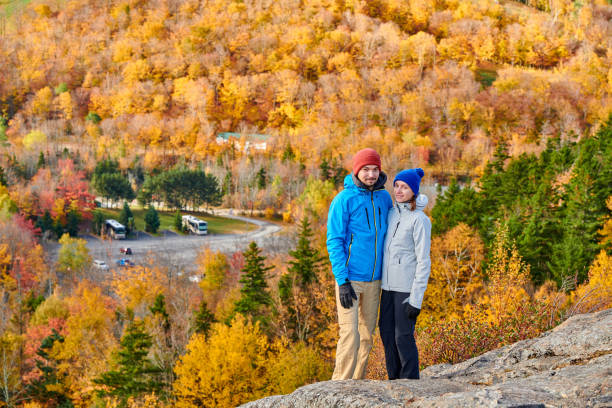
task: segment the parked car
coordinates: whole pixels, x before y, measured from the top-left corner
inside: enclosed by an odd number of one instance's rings
[[[108,270],[109,268],[105,261],[101,260],[94,260],[93,262],[93,266],[98,269],[104,270]]]
[[[117,259],[116,264],[119,266],[124,267],[128,267],[133,266],[136,264],[130,260],[126,258],[122,258],[118,260]]]
[[[132,251],[131,248],[127,247],[121,247],[120,249],[120,253],[127,255],[132,255]]]

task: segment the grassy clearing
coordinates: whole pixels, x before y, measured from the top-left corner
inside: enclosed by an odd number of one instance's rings
[[[189,213],[198,217],[208,223],[208,230],[209,234],[219,234],[242,233],[256,229],[258,226],[239,220],[232,219],[211,215],[205,215]],[[174,227],[174,212],[166,212],[158,211],[161,224],[159,230],[170,230],[177,232]],[[145,222],[144,221],[145,209],[131,209],[135,219],[135,225],[137,230],[144,231]],[[116,209],[99,208],[106,218],[111,218],[118,219],[121,209]],[[188,214],[185,211],[180,214]]]
[[[0,0],[0,15],[9,18],[17,11],[27,6],[32,0]]]
[[[497,78],[497,72],[493,70],[478,69],[475,73],[475,79],[483,85],[483,87],[490,87]]]

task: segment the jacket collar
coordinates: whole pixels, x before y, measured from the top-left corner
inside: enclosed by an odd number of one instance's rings
[[[416,199],[416,206],[415,210],[419,210],[423,211],[427,205],[428,203],[428,197],[424,194],[419,194]],[[396,206],[400,212],[405,211],[410,211],[411,207],[410,203],[402,203],[396,202]]]
[[[381,171],[379,177],[377,181],[372,188],[368,187],[359,180],[356,175],[352,174],[346,176],[344,184],[345,188],[351,187],[353,186],[361,190],[370,191],[383,190],[387,179],[387,174]]]

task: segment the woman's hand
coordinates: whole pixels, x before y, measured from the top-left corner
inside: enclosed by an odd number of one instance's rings
[[[416,319],[420,313],[421,309],[414,307],[407,302],[404,305],[404,311],[406,316],[411,319]]]

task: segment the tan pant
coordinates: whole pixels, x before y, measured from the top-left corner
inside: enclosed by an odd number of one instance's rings
[[[373,344],[373,333],[376,327],[380,298],[381,280],[370,282],[351,281],[351,285],[357,294],[358,300],[353,302],[353,306],[349,309],[343,308],[340,303],[338,286],[336,284],[336,300],[338,313],[339,337],[336,353],[336,363],[332,380],[355,379],[363,379],[365,376],[368,358]]]

